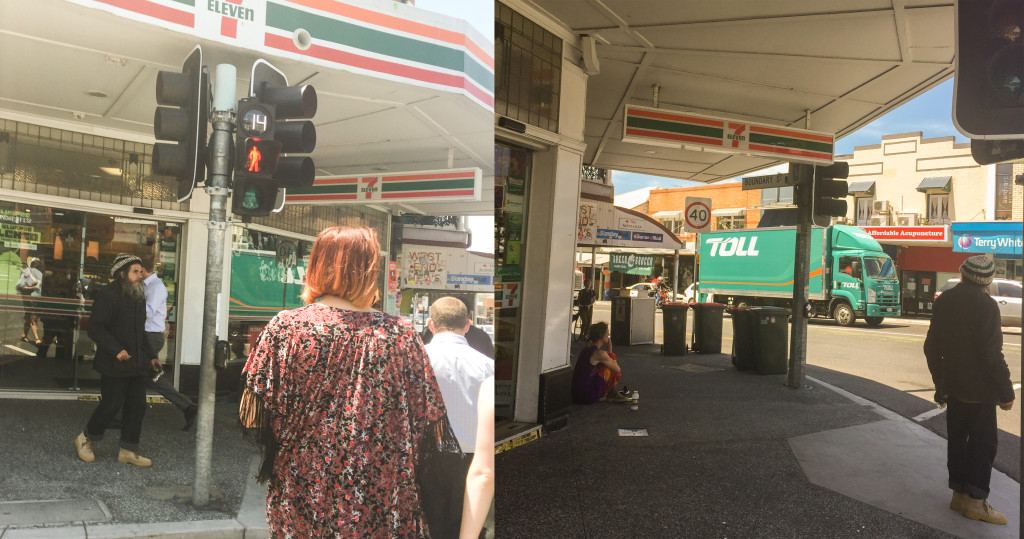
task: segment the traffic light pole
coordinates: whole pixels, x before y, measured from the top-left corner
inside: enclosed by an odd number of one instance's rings
[[[790,344],[790,351],[787,386],[794,389],[800,389],[804,383],[804,367],[806,362],[807,340],[810,243],[810,236],[813,217],[812,201],[813,179],[813,165],[790,163],[790,173],[793,177],[795,196],[797,207],[797,219],[792,310],[792,320]]]
[[[206,280],[199,388],[199,404],[196,439],[196,458],[193,497],[193,505],[203,507],[209,503],[215,404],[216,374],[214,363],[214,352],[217,339],[217,325],[220,309],[219,301],[222,290],[223,261],[227,226],[227,203],[232,166],[231,157],[235,124],[234,112],[235,104],[236,71],[234,66],[223,64],[216,67],[215,93],[211,118],[213,132],[209,144],[207,191],[210,198],[210,215],[208,225],[208,240]]]

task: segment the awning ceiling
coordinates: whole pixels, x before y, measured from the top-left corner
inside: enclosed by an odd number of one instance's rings
[[[628,0],[502,0],[522,12],[550,14],[558,36],[578,45],[580,36],[594,37],[600,72],[588,77],[584,163],[603,168],[706,182],[742,175],[778,163],[768,158],[622,143],[624,105],[654,106],[654,87],[658,88],[659,108],[831,133],[841,138],[949,78],[954,68],[953,0],[865,0],[854,3],[842,0],[749,2],[640,2]]]
[[[712,210],[712,216],[737,216],[744,215],[746,211],[746,208],[723,208]]]
[[[295,10],[295,4],[314,4],[287,0],[265,3],[275,9],[317,18],[321,29],[349,25],[354,30],[333,36],[346,53],[319,62],[296,58],[297,53],[268,54],[263,37],[265,17],[268,37],[277,31],[272,24],[286,24],[264,14],[263,2],[245,2],[256,15],[253,20],[238,22],[237,37],[224,37],[219,14],[209,32],[207,2],[111,2],[104,0],[5,0],[0,3],[0,118],[143,142],[152,143],[156,77],[160,70],[178,71],[185,56],[199,43],[203,48],[204,62],[212,72],[218,63],[237,66],[237,96],[248,90],[252,62],[262,56],[283,71],[290,82],[314,85],[320,102],[314,120],[318,144],[312,155],[318,176],[378,175],[442,169],[481,168],[485,185],[491,185],[493,174],[493,111],[466,93],[477,83],[468,76],[455,87],[410,79],[412,73],[442,73],[438,80],[459,79],[466,72],[494,82],[484,63],[493,62],[493,35],[481,36],[466,22],[397,2],[353,0],[316,3],[318,8]],[[435,215],[488,215],[493,213],[493,189],[485,189],[482,201],[458,203],[414,203],[397,205],[402,211]],[[364,49],[398,43],[418,43],[420,58],[458,58],[458,65],[437,67],[423,63],[405,70],[412,45],[393,45],[392,58]],[[161,22],[158,13],[195,12],[196,28]],[[335,58],[363,58],[366,54],[374,57],[361,68],[343,64]],[[334,15],[315,15],[326,10],[346,10],[350,17],[339,23]],[[459,36],[459,45],[449,45],[437,35]],[[377,24],[352,19],[355,12]],[[254,30],[260,33],[255,45],[249,46]],[[423,39],[409,28],[430,35]],[[388,27],[405,24],[401,32]]]
[[[951,176],[944,176],[942,177],[928,177],[923,179],[917,187],[917,190],[922,192],[933,189],[938,189],[948,193],[951,189]]]
[[[875,193],[875,180],[868,180],[866,181],[858,181],[850,182],[848,188],[848,192],[852,195],[856,194],[859,195],[873,196]]]
[[[681,219],[682,211],[660,211],[651,215],[652,218],[657,219]]]

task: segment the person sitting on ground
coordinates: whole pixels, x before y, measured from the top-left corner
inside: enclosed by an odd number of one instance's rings
[[[573,373],[572,398],[575,404],[592,404],[599,401],[612,402],[629,402],[630,399],[615,389],[617,382],[621,379],[622,373],[612,349],[608,323],[598,322],[590,326],[588,346],[580,352]]]

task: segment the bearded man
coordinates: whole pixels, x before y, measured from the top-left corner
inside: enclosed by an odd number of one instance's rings
[[[102,439],[104,432],[121,409],[123,415],[119,446],[118,461],[145,467],[151,465],[151,460],[139,455],[139,441],[146,404],[145,376],[151,376],[152,363],[157,357],[145,333],[146,311],[142,262],[140,258],[126,253],[116,255],[110,272],[113,281],[96,293],[88,324],[88,336],[98,345],[93,367],[101,374],[100,384],[101,400],[88,422],[84,431],[76,438],[75,443],[80,459],[88,463],[95,460],[94,445]]]

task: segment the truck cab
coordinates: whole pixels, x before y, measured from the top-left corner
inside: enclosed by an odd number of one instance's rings
[[[879,249],[877,242],[858,229],[837,225],[832,228],[832,285],[829,313],[841,325],[852,325],[856,318],[862,318],[871,326],[878,326],[885,317],[899,316],[901,310],[898,279],[895,266],[891,258]]]

